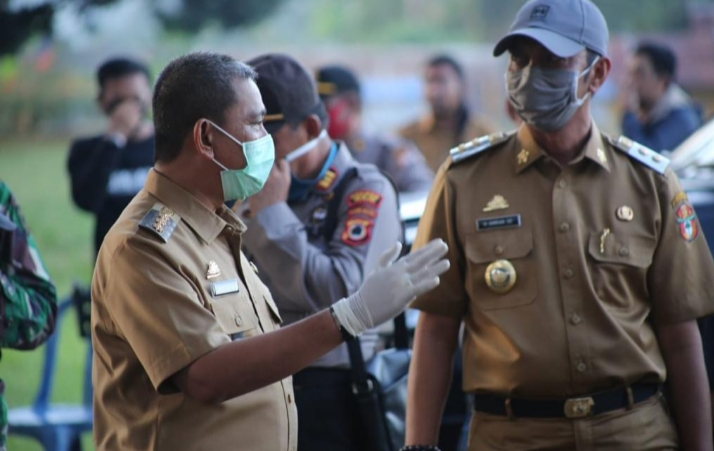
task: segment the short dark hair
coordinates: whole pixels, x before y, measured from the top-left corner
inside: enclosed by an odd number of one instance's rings
[[[432,67],[444,65],[449,66],[456,73],[460,80],[464,81],[464,71],[461,65],[452,57],[446,54],[438,54],[429,59],[426,67]]]
[[[650,60],[656,74],[660,77],[665,77],[670,80],[675,78],[677,66],[677,60],[675,55],[670,48],[659,44],[649,42],[639,43],[634,55],[636,55],[645,57]]]
[[[225,111],[238,101],[233,83],[235,79],[256,79],[256,73],[251,67],[227,55],[205,52],[197,52],[180,57],[170,62],[158,77],[154,90],[153,99],[154,124],[155,128],[155,161],[170,162],[178,156],[186,136],[192,129],[198,119],[207,118],[223,127]]]
[[[100,65],[97,71],[97,80],[101,90],[103,90],[108,80],[135,74],[142,74],[146,76],[147,80],[151,80],[150,72],[147,66],[139,61],[129,58],[122,57],[118,58],[113,58],[106,61]]]

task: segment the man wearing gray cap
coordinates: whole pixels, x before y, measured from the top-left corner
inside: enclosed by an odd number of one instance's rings
[[[439,288],[418,298],[411,306],[422,310],[417,328],[409,385],[406,450],[436,450],[439,421],[450,378],[449,369],[460,325],[464,322],[464,390],[473,396],[475,407],[470,429],[469,450],[597,450],[712,449],[710,402],[697,319],[714,311],[714,287],[710,280],[714,265],[695,213],[666,159],[625,137],[613,138],[599,131],[590,114],[590,100],[606,80],[612,64],[607,56],[608,28],[602,13],[590,0],[531,0],[521,8],[509,33],[495,45],[494,55],[511,54],[506,76],[509,101],[524,122],[514,133],[489,135],[453,149],[450,161],[437,176],[414,244],[417,248],[436,236],[448,242],[451,268]]]
[[[364,277],[375,267],[379,255],[401,237],[401,227],[394,188],[375,166],[362,164],[354,160],[344,143],[333,142],[327,134],[327,114],[317,92],[315,80],[297,61],[287,55],[267,54],[248,61],[257,73],[256,82],[266,109],[264,125],[275,141],[275,158],[282,163],[273,170],[262,191],[250,196],[240,210],[247,226],[243,243],[246,253],[252,258],[261,277],[270,290],[285,324],[295,323],[331,305],[335,295],[347,296],[360,286]],[[318,450],[363,450],[363,427],[352,388],[348,347],[344,344],[317,360],[312,366],[294,374],[295,399],[298,409],[298,449],[303,451]],[[377,334],[372,329],[359,337],[364,361],[374,356]]]

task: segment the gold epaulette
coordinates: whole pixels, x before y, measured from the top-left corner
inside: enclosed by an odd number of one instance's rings
[[[664,174],[670,162],[670,160],[654,151],[624,136],[614,138],[607,136],[607,139],[614,148],[623,152],[632,158],[660,174]]]
[[[146,214],[139,223],[139,227],[150,232],[158,237],[162,242],[166,243],[174,231],[180,221],[180,216],[167,207],[160,203],[156,203]]]
[[[504,142],[516,133],[516,130],[509,132],[499,132],[488,135],[482,136],[471,141],[465,142],[450,150],[451,164],[459,163],[460,162]]]

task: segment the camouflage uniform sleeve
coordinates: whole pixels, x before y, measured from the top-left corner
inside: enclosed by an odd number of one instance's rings
[[[57,300],[55,286],[48,275],[33,238],[26,225],[19,208],[10,190],[4,183],[0,182],[0,214],[15,226],[14,230],[0,230],[8,239],[0,241],[4,249],[0,249],[0,256],[5,256],[4,261],[0,261],[0,348],[32,349],[43,343],[53,331],[57,309]]]

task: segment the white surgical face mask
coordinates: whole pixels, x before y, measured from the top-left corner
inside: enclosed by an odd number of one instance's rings
[[[530,66],[520,70],[506,73],[506,79],[509,101],[521,118],[527,123],[538,129],[546,131],[554,131],[563,128],[589,97],[589,92],[581,98],[577,98],[577,89],[579,80],[591,70],[600,57],[598,56],[589,67],[579,73],[573,70],[555,69],[547,69]]]
[[[301,157],[309,152],[315,148],[320,140],[328,135],[326,129],[323,129],[319,135],[315,138],[309,141],[297,148],[292,151],[287,155],[283,159],[289,163]]]

